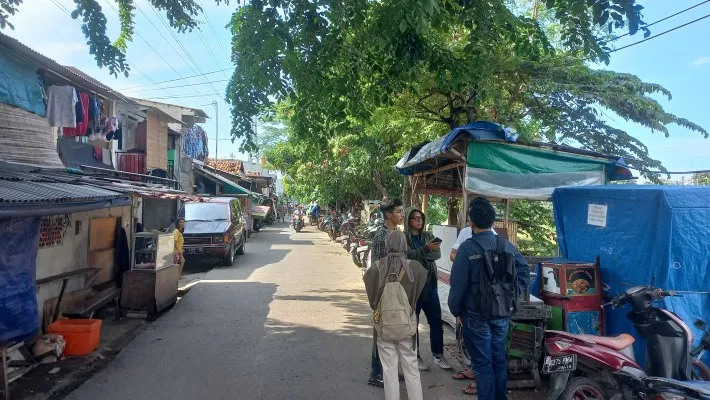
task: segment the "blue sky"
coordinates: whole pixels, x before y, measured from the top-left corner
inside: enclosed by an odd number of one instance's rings
[[[217,101],[219,109],[219,156],[224,159],[232,154],[243,157],[238,151],[238,144],[228,139],[231,122],[228,105],[224,101],[223,91],[231,71],[223,72],[162,84],[162,90],[151,84],[149,79],[134,70],[129,78],[112,76],[105,70],[99,69],[90,55],[80,28],[56,3],[73,10],[73,0],[25,0],[13,20],[16,29],[3,31],[58,62],[78,68],[127,95],[204,109],[211,118],[204,126],[209,135],[211,156],[215,155],[215,107],[208,104]],[[635,74],[645,81],[661,84],[672,92],[673,100],[659,99],[668,111],[688,119],[710,130],[710,18],[639,45],[614,53],[610,65],[602,68]],[[137,0],[136,31],[164,57],[163,61],[137,34],[127,53],[129,62],[154,81],[164,81],[232,67],[228,55],[231,44],[231,36],[226,27],[237,4],[216,6],[212,0],[198,0],[205,8],[207,17],[214,28],[214,34],[204,15],[200,17],[202,24],[201,33],[174,34],[179,43],[171,35],[146,0]],[[710,141],[681,127],[670,126],[670,138],[618,118],[613,123],[627,130],[648,145],[652,157],[660,159],[669,170],[710,169]],[[697,0],[653,1],[647,0],[639,2],[646,6],[644,19],[648,24],[701,1]],[[652,27],[653,35],[710,13],[710,2]],[[114,0],[98,0],[107,16],[110,38],[116,39],[119,27],[117,14],[106,4],[115,5]],[[620,47],[642,39],[641,33],[615,41],[615,46]],[[199,85],[176,88],[167,87],[187,84]],[[181,44],[189,52],[190,58],[182,51]],[[214,90],[204,82],[213,82]]]

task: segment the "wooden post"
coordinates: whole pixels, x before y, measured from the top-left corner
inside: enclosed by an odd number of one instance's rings
[[[455,226],[459,226],[458,220],[457,199],[456,197],[450,197],[448,203],[448,221],[449,225]]]
[[[508,226],[509,216],[509,211],[510,201],[509,199],[505,199],[505,207],[504,222],[507,230]]]
[[[462,198],[462,216],[459,224],[459,228],[461,229],[465,228],[467,219],[468,219],[468,193],[467,193],[465,188],[463,189]]]
[[[404,176],[404,183],[403,188],[402,199],[401,199],[405,208],[412,206],[411,193],[412,195],[410,177],[408,176]]]
[[[427,195],[426,193],[422,195],[421,209],[422,213],[423,213],[426,215],[428,204],[428,193]]]

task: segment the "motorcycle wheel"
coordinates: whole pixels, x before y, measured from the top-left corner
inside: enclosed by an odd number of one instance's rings
[[[591,379],[584,377],[576,377],[569,380],[565,389],[558,399],[561,400],[580,400],[584,399],[595,400],[608,400],[604,390],[599,383]]]
[[[363,264],[355,250],[351,251],[351,257],[353,262],[358,268],[362,268]]]

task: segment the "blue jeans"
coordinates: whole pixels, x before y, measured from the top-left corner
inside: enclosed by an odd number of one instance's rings
[[[475,312],[468,311],[465,316],[464,335],[465,345],[471,356],[472,368],[475,374],[478,399],[483,400],[504,400],[508,397],[506,393],[507,373],[507,360],[505,347],[509,326],[509,319],[486,320]]]
[[[421,311],[423,310],[430,327],[430,342],[432,355],[440,358],[443,354],[443,324],[441,316],[441,309],[437,286],[431,283],[427,283],[424,287],[420,298],[416,305],[416,312],[418,320]],[[419,336],[417,333],[417,353],[419,356]]]

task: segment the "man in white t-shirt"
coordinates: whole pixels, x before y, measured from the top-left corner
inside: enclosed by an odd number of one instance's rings
[[[473,227],[469,226],[462,229],[459,234],[456,241],[453,245],[451,249],[450,255],[450,259],[452,262],[455,260],[458,249],[461,244],[466,240],[472,237],[472,228]],[[497,233],[492,226],[491,230],[496,236]]]

